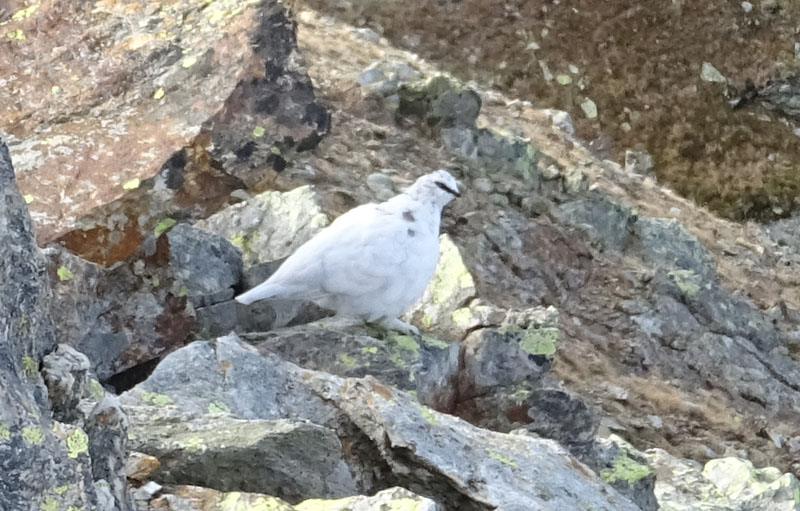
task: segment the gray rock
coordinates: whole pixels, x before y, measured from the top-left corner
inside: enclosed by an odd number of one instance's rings
[[[654,164],[652,155],[645,151],[641,150],[634,150],[628,149],[625,153],[625,171],[628,172],[643,175],[648,174]]]
[[[496,508],[512,511],[535,508],[550,511],[594,506],[598,510],[636,511],[635,507],[550,441],[492,432],[471,426],[463,421],[428,409],[406,394],[379,383],[373,378],[347,379],[300,369],[272,355],[260,356],[232,337],[217,339],[214,343],[198,341],[166,357],[147,380],[122,396],[123,402],[132,407],[149,402],[162,410],[145,413],[143,418],[132,412],[134,427],[146,424],[156,414],[206,414],[212,402],[218,409],[225,407],[238,418],[273,420],[283,418],[292,421],[307,420],[334,431],[339,438],[356,436],[346,459],[360,491],[369,492],[400,483],[409,490],[431,496],[434,500],[468,510]],[[183,421],[164,422],[179,430]]]
[[[276,353],[283,359],[307,369],[322,371],[342,377],[361,377],[370,375],[382,382],[413,393],[421,403],[439,410],[450,410],[454,406],[455,396],[454,380],[459,369],[459,345],[446,343],[427,335],[419,339],[394,332],[387,332],[383,340],[376,339],[380,332],[370,331],[359,324],[344,319],[322,320],[322,322],[245,336],[247,340],[257,346],[261,353]]]
[[[655,486],[655,493],[662,511],[725,511],[796,510],[800,504],[798,480],[791,474],[785,474],[773,467],[757,469],[749,461],[730,457],[714,459],[706,463],[705,467],[694,461],[677,458],[660,449],[650,449],[643,454],[658,473]]]
[[[84,393],[88,380],[89,360],[86,356],[66,344],[59,344],[57,349],[43,358],[42,376],[47,387],[50,403],[54,418],[62,422],[71,422],[77,419],[77,407]]]
[[[420,118],[424,124],[441,128],[462,127],[473,127],[481,107],[481,97],[474,91],[465,87],[449,77],[440,74],[422,81],[402,85],[399,90],[399,106],[397,111],[398,115],[405,117],[412,116]]]
[[[107,269],[84,260],[63,249],[54,247],[47,250],[50,280],[55,296],[50,310],[61,342],[71,345],[89,358],[92,371],[103,381],[122,371],[161,356],[188,340],[194,321],[193,314],[187,304],[187,289],[182,280],[174,277],[169,264],[170,256],[168,244],[162,243],[154,256],[135,258]]]
[[[594,452],[594,462],[590,464],[601,476],[608,483],[618,491],[632,500],[643,511],[659,511],[659,503],[655,496],[656,473],[649,465],[646,457],[621,438],[615,435],[611,435],[607,438],[599,439]]]
[[[270,262],[287,257],[329,223],[320,206],[318,197],[311,187],[304,186],[284,193],[272,191],[264,192],[245,202],[233,205],[197,223],[197,226],[226,238],[241,251],[245,268],[258,263]]]
[[[93,409],[86,425],[89,451],[92,459],[92,473],[95,480],[104,480],[108,485],[109,492],[114,502],[114,509],[118,511],[128,511],[132,509],[127,486],[125,463],[128,452],[128,419],[121,407],[117,397],[107,394]]]
[[[706,249],[697,238],[686,230],[681,223],[674,219],[664,219],[640,217],[634,225],[634,231],[636,238],[631,248],[649,263],[655,266],[661,266],[692,271],[704,282],[715,277],[714,263]]]
[[[169,268],[172,276],[191,299],[198,305],[207,305],[233,298],[233,288],[242,280],[242,262],[241,255],[229,241],[222,237],[186,224],[180,224],[169,230],[167,237],[169,244]]]
[[[38,370],[43,357],[55,347],[55,337],[48,311],[51,292],[46,273],[46,263],[34,240],[31,221],[23,199],[16,187],[14,170],[5,143],[0,140],[0,389],[0,460],[0,509],[17,510],[66,509],[70,506],[91,508],[98,502],[91,476],[91,461],[89,457],[85,432],[79,428],[51,421],[46,388]]]
[[[355,481],[342,457],[342,443],[331,429],[303,421],[281,420],[244,420],[232,418],[222,414],[187,415],[149,407],[131,409],[134,426],[131,430],[134,448],[159,458],[160,466],[153,474],[153,478],[164,483],[197,485],[224,491],[243,491],[273,495],[290,502],[296,502],[305,498],[322,498],[343,497],[358,493]]]
[[[592,193],[585,197],[566,202],[551,210],[551,215],[560,222],[573,226],[584,231],[592,241],[605,248],[622,251],[627,247],[636,218],[631,213],[630,208],[599,194]]]

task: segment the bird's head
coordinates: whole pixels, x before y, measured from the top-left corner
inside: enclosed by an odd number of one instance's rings
[[[441,169],[425,175],[419,178],[405,193],[423,201],[430,202],[443,207],[455,198],[460,196],[458,183],[454,177],[447,171]]]

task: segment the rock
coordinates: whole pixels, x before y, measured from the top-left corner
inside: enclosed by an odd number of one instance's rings
[[[370,497],[366,496],[356,496],[333,500],[308,499],[293,506],[284,500],[268,495],[243,492],[231,492],[227,493],[205,488],[184,485],[173,488],[171,493],[162,496],[150,502],[152,507],[169,511],[188,511],[196,509],[197,503],[202,503],[204,511],[240,511],[251,510],[290,511],[384,511],[388,510],[441,511],[445,509],[433,501],[415,494],[403,488],[395,487],[383,490]]]
[[[160,463],[157,458],[137,451],[134,451],[129,453],[125,461],[125,474],[128,479],[133,481],[142,482],[151,478],[153,472],[159,467]]]
[[[240,254],[228,240],[218,235],[184,224],[178,224],[166,234],[169,244],[169,266],[172,278],[176,280],[181,290],[185,290],[185,296],[189,297],[197,306],[208,305],[233,298],[233,287],[238,285],[242,277],[242,260]]]
[[[424,125],[442,129],[456,127],[473,127],[481,107],[481,98],[476,92],[460,84],[446,75],[440,74],[428,79],[408,84],[404,84],[398,89],[399,97],[398,115],[404,117],[412,116],[420,119]]]
[[[84,393],[88,380],[89,360],[86,356],[65,344],[59,344],[56,350],[43,358],[42,376],[47,387],[50,404],[55,419],[64,422],[71,422],[79,418],[76,414],[78,405]]]
[[[108,265],[128,257],[137,248],[141,238],[166,218],[202,218],[230,202],[230,192],[275,177],[297,153],[313,149],[330,129],[330,114],[317,99],[296,45],[295,27],[282,3],[266,0],[238,7],[223,1],[199,10],[194,2],[178,1],[166,13],[133,3],[114,3],[99,9],[70,8],[73,3],[38,8],[32,15],[15,23],[15,28],[28,33],[24,54],[0,66],[0,74],[7,76],[24,67],[32,79],[9,82],[0,92],[3,105],[15,98],[31,98],[0,114],[2,125],[16,126],[12,151],[23,164],[20,187],[37,198],[30,204],[39,222],[39,240],[45,242],[58,238],[67,248],[91,260]],[[39,56],[61,51],[87,59],[71,63],[70,73],[58,79],[57,94],[52,91],[51,66]],[[56,30],[42,31],[34,28],[51,16],[61,20]],[[37,196],[44,189],[65,191],[68,201],[57,195]],[[93,28],[91,38],[74,36],[88,26]],[[110,42],[96,46],[90,39]],[[81,81],[70,80],[69,76],[87,77]]]
[[[133,492],[133,499],[139,501],[147,501],[157,494],[161,491],[163,487],[159,484],[153,481],[149,481],[143,485]]]
[[[42,358],[55,348],[55,337],[49,313],[50,287],[46,274],[45,260],[35,243],[30,217],[15,182],[15,175],[6,145],[0,140],[0,389],[0,463],[2,490],[0,494],[0,509],[17,510],[66,509],[71,506],[91,508],[99,503],[91,473],[93,461],[89,458],[86,432],[80,428],[51,420],[47,390],[39,371]],[[78,369],[67,359],[63,365],[50,358],[51,383],[60,393],[53,397],[60,407],[74,402],[75,383],[70,389],[70,376],[79,380],[82,364],[76,359]],[[62,415],[71,415],[68,410],[61,410]]]
[[[727,83],[727,79],[710,63],[703,61],[700,75],[702,80],[707,82],[720,83]]]
[[[92,460],[92,473],[95,480],[104,480],[108,485],[108,489],[115,502],[114,508],[118,511],[126,511],[132,509],[129,498],[127,485],[125,463],[128,451],[128,419],[121,407],[117,397],[107,394],[95,407],[87,421],[86,430],[88,437],[88,447]]]
[[[591,193],[587,196],[566,202],[552,209],[551,213],[558,221],[575,227],[585,232],[591,240],[604,248],[622,251],[627,247],[636,218],[631,214],[631,209],[605,196],[595,193]]]
[[[574,135],[574,125],[571,117],[568,112],[562,111],[560,110],[546,109],[541,111],[542,114],[548,115],[551,119],[553,126],[560,130],[567,135]]]
[[[593,119],[597,118],[598,112],[597,107],[594,101],[587,97],[583,102],[580,103],[580,106],[585,115],[587,119]]]
[[[618,491],[632,500],[643,511],[656,511],[660,509],[654,490],[657,478],[656,473],[648,464],[647,460],[641,452],[637,451],[627,442],[615,434],[606,438],[598,440],[594,455],[594,463],[590,464],[600,475],[607,482]]]
[[[165,483],[197,485],[214,488],[221,491],[242,491],[270,494],[291,502],[310,497],[326,498],[347,496],[358,492],[356,484],[342,456],[342,445],[335,433],[330,429],[303,421],[283,420],[239,420],[220,414],[199,416],[171,413],[163,409],[155,411],[133,408],[131,412],[134,425],[130,432],[134,435],[133,447],[156,457],[161,463],[152,478]]]
[[[381,173],[374,173],[367,176],[367,185],[375,194],[375,198],[380,201],[385,201],[396,195],[391,178],[385,174]]]
[[[187,306],[187,290],[183,282],[175,276],[170,266],[170,249],[165,237],[151,256],[144,254],[110,269],[106,269],[78,257],[63,249],[52,247],[45,251],[48,258],[50,279],[55,297],[50,310],[61,342],[68,344],[88,356],[92,371],[103,382],[116,374],[163,355],[188,340],[194,320],[192,312]]]
[[[636,238],[631,248],[647,262],[656,266],[664,266],[692,272],[703,282],[715,279],[714,263],[706,249],[697,238],[686,230],[680,222],[675,219],[664,219],[640,217],[634,225],[634,231]]]
[[[191,414],[207,415],[199,424],[209,424],[208,405],[229,409],[238,422],[286,419],[291,424],[306,420],[337,433],[330,440],[351,438],[358,449],[349,451],[348,462],[360,492],[369,493],[392,485],[389,480],[401,480],[407,489],[429,495],[433,500],[466,509],[500,508],[512,511],[536,507],[547,511],[592,506],[599,510],[635,511],[635,507],[550,441],[492,432],[476,428],[460,420],[428,409],[406,394],[381,384],[372,378],[347,379],[300,369],[272,355],[261,356],[251,351],[233,337],[224,337],[212,342],[198,341],[166,357],[146,381],[122,396],[131,412],[132,423],[144,434],[152,430],[143,426],[160,416]],[[169,434],[174,437],[185,422],[164,420],[174,429]],[[191,428],[182,427],[187,438]],[[269,478],[262,478],[261,484],[269,484]]]
[[[245,202],[233,205],[204,220],[197,222],[196,226],[226,238],[241,251],[245,268],[258,263],[275,261],[287,257],[304,243],[329,224],[327,217],[322,211],[318,196],[310,186],[302,186],[285,193],[270,191],[264,192]]]
[[[628,149],[625,153],[625,171],[631,173],[643,175],[647,175],[654,165],[653,158],[648,152],[641,150],[634,150]]]
[[[650,449],[644,455],[659,475],[656,481],[655,492],[662,510],[669,511],[690,510],[713,511],[732,510],[753,511],[765,509],[776,510],[795,510],[800,504],[798,481],[792,474],[783,474],[774,467],[755,469],[750,461],[730,457],[713,459],[703,467],[699,463],[674,457],[660,449]]]
[[[454,380],[459,369],[459,345],[446,343],[426,335],[419,339],[389,331],[382,340],[376,338],[379,334],[345,319],[320,321],[322,322],[245,336],[247,340],[257,346],[262,353],[275,353],[285,360],[311,370],[322,371],[342,377],[362,377],[370,374],[381,382],[413,393],[422,404],[440,410],[449,410],[453,408],[455,400]]]
[[[460,341],[467,331],[454,320],[453,315],[457,309],[464,307],[477,293],[474,281],[460,254],[459,249],[447,234],[442,234],[439,241],[439,260],[433,277],[421,297],[404,316],[409,321],[420,326],[424,330],[433,332],[438,336],[449,341]]]

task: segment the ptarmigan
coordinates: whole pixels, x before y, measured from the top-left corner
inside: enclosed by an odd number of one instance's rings
[[[245,304],[270,298],[310,300],[343,316],[354,317],[408,334],[419,334],[419,329],[397,318],[423,293],[435,270],[439,254],[439,234],[442,209],[452,200],[460,195],[456,179],[445,170],[439,170],[421,177],[404,192],[382,203],[365,204],[348,211],[299,248],[264,282],[236,298],[238,302]]]

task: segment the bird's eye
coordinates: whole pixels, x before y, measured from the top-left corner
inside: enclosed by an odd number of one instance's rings
[[[440,181],[436,181],[435,184],[441,189],[455,196],[455,197],[459,197],[461,196],[459,192],[451,188],[444,183]]]

